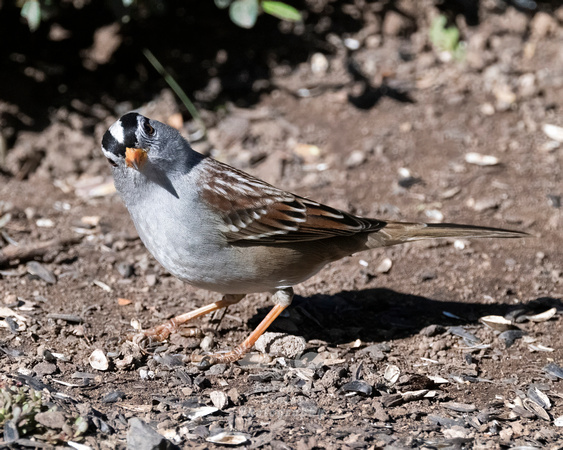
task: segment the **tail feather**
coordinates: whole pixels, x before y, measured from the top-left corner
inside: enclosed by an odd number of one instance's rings
[[[432,224],[420,223],[394,222],[388,222],[385,226],[376,232],[370,235],[368,239],[368,245],[373,248],[384,246],[389,246],[412,241],[439,238],[519,238],[530,236],[528,233],[504,229],[478,226],[443,223]]]

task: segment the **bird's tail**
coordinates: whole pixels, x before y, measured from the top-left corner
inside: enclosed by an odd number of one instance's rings
[[[407,242],[421,240],[439,238],[519,238],[530,236],[528,233],[503,229],[477,226],[444,223],[434,224],[418,223],[396,222],[387,222],[387,224],[372,234],[368,238],[368,246],[371,248],[394,245]]]

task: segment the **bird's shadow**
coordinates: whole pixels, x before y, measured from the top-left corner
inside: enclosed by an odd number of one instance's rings
[[[410,337],[417,334],[426,326],[435,324],[447,327],[473,324],[477,323],[480,317],[491,315],[505,316],[509,314],[518,315],[517,310],[524,310],[526,314],[539,313],[553,307],[563,311],[563,299],[548,297],[540,297],[530,302],[517,304],[499,303],[486,304],[469,302],[436,300],[420,296],[402,293],[384,288],[378,288],[358,291],[345,291],[332,295],[316,295],[305,298],[296,295],[286,317],[279,317],[272,325],[268,331],[281,331],[302,335],[308,340],[316,339],[324,341],[331,345],[349,343],[357,339],[367,342],[379,342]],[[250,321],[251,326],[256,325],[270,309],[261,307],[258,312]]]

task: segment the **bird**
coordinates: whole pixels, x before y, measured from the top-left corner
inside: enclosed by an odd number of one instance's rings
[[[135,112],[124,115],[109,127],[102,139],[102,151],[112,169],[115,187],[129,212],[140,238],[148,250],[161,265],[174,276],[193,286],[222,294],[220,300],[173,318],[162,324],[143,331],[140,336],[144,339],[164,340],[182,324],[209,313],[237,303],[250,293],[271,293],[274,307],[244,341],[230,350],[192,356],[192,360],[202,369],[218,363],[231,363],[243,357],[272,323],[292,302],[294,286],[305,281],[331,262],[362,251],[420,240],[438,238],[519,238],[529,235],[523,232],[480,226],[443,223],[400,222],[361,217],[277,188],[242,171],[195,151],[176,129]]]

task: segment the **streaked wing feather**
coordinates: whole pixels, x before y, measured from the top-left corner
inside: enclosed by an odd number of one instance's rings
[[[205,166],[201,168],[201,178],[202,198],[214,209],[220,213],[225,225],[221,230],[229,242],[246,241],[260,241],[260,243],[275,243],[317,240],[377,230],[385,226],[385,222],[357,217],[353,215],[286,192],[236,169],[211,159],[207,159],[202,162]]]

